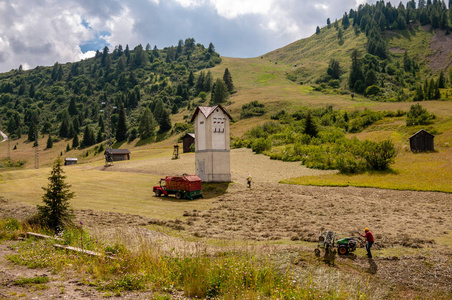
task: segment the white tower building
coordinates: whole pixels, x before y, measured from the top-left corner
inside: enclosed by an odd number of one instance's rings
[[[226,110],[220,104],[212,107],[207,107],[201,106],[197,107],[191,120],[194,124],[195,132],[195,156],[196,174],[201,178],[203,182],[231,182],[230,161],[230,136],[229,125],[232,118]]]

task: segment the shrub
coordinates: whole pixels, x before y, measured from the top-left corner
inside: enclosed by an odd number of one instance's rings
[[[396,153],[394,145],[390,140],[386,140],[378,143],[370,141],[366,141],[363,143],[364,151],[363,155],[369,166],[370,170],[385,170],[389,168],[389,164],[393,162]]]
[[[271,149],[272,144],[271,144],[270,140],[269,140],[265,138],[258,138],[252,143],[251,147],[253,151],[254,152],[258,154]]]
[[[372,86],[367,87],[365,91],[366,96],[377,95],[381,93],[381,91],[379,87],[375,85],[370,85]]]
[[[252,102],[245,104],[242,106],[241,119],[257,116],[260,116],[266,113],[265,105],[256,101],[252,101]]]
[[[436,118],[435,115],[431,114],[418,103],[419,104],[412,105],[407,113],[406,126],[423,125],[425,125],[432,124],[434,119]]]

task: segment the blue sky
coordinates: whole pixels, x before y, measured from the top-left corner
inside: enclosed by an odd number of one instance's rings
[[[199,43],[207,45],[212,42],[220,55],[234,57],[256,57],[313,34],[316,26],[325,27],[327,17],[332,20],[340,19],[345,12],[364,3],[375,3],[375,0],[318,0],[314,1],[302,0],[107,0],[0,0],[0,73],[15,69],[22,65],[25,70],[40,66],[51,66],[56,62],[63,63],[76,61],[93,56],[95,50],[101,50],[107,45],[112,51],[116,45],[128,45],[132,50],[137,44],[156,46],[160,48],[177,44],[180,39],[193,38]]]

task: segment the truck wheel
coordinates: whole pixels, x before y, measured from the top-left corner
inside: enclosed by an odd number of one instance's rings
[[[155,193],[156,196],[159,197],[161,196],[162,192],[160,190],[156,190]]]
[[[320,248],[319,250],[318,248],[314,250],[316,256],[319,257],[321,252],[320,253]]]
[[[175,195],[175,196],[177,199],[181,199],[182,198],[182,194],[179,192],[178,191]]]

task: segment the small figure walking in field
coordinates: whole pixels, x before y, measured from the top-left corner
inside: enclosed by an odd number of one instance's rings
[[[249,174],[247,178],[247,183],[249,188],[251,188],[252,176]]]
[[[369,228],[365,227],[367,228],[364,229],[365,233],[366,234],[362,235],[358,232],[357,233],[361,235],[361,236],[366,238],[366,246],[367,254],[368,258],[372,258],[371,249],[372,244],[373,246],[374,240],[373,236],[372,234],[369,229]]]

